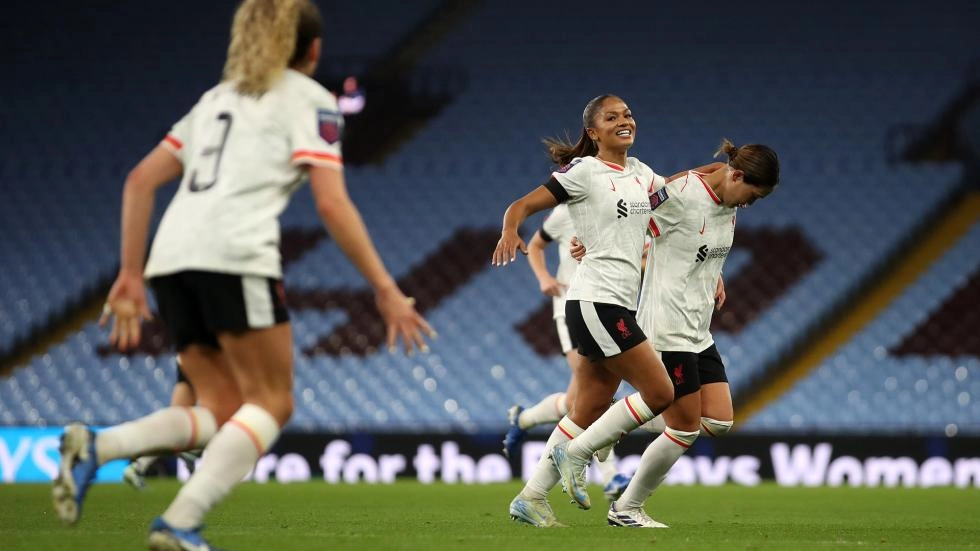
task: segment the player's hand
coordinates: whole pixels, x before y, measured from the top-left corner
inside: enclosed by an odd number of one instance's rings
[[[715,297],[715,309],[720,310],[723,306],[725,302],[726,298],[725,284],[722,277],[720,276],[717,283]]]
[[[415,298],[406,297],[396,285],[383,289],[377,290],[375,296],[376,305],[386,325],[387,330],[386,341],[388,352],[393,353],[396,349],[397,340],[401,340],[406,354],[412,356],[416,348],[423,353],[429,353],[429,348],[425,341],[423,334],[431,339],[437,337],[436,333],[428,323],[415,309]]]
[[[554,277],[548,276],[539,283],[540,289],[544,295],[552,297],[561,297],[566,286],[558,281]]]
[[[113,285],[105,302],[99,322],[100,326],[105,326],[112,318],[112,326],[109,337],[109,342],[119,350],[124,352],[136,347],[140,343],[141,331],[141,324],[144,319],[153,319],[147,304],[142,274],[121,271]]]
[[[492,256],[491,264],[495,266],[503,266],[516,260],[516,251],[519,250],[525,255],[527,255],[527,247],[523,239],[518,235],[516,231],[503,230],[500,238]]]
[[[570,251],[571,256],[578,262],[581,262],[582,258],[585,256],[586,252],[585,246],[578,240],[576,236],[573,236],[571,240]]]

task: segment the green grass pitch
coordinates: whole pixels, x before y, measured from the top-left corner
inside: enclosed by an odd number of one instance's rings
[[[648,505],[649,513],[672,527],[664,530],[612,528],[605,525],[606,503],[597,487],[592,488],[593,510],[578,511],[558,490],[550,498],[559,519],[570,527],[562,529],[536,529],[510,521],[506,506],[521,486],[516,483],[479,486],[427,485],[407,481],[389,485],[330,485],[320,482],[289,485],[244,483],[208,517],[206,534],[212,544],[222,549],[283,551],[327,549],[364,550],[451,549],[509,551],[540,549],[567,551],[649,547],[654,549],[717,550],[732,549],[909,549],[938,550],[980,548],[980,490],[922,489],[784,488],[774,486],[664,487]],[[153,516],[160,514],[177,489],[176,481],[150,478],[150,489],[140,493],[122,485],[98,485],[91,489],[79,526],[72,528],[61,527],[49,503],[48,485],[0,485],[0,549],[7,551],[85,549],[109,551],[143,549],[146,529]]]

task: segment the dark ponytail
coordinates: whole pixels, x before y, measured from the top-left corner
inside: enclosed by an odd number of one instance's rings
[[[582,120],[582,132],[577,143],[573,144],[567,139],[563,140],[559,138],[545,138],[542,142],[546,145],[550,159],[561,167],[570,163],[573,158],[580,157],[595,156],[598,152],[598,147],[588,134],[587,129],[594,126],[594,121],[604,101],[609,98],[618,97],[611,94],[604,94],[594,98],[588,102],[583,111]]]

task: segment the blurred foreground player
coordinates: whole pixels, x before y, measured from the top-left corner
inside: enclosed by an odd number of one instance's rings
[[[60,470],[53,489],[54,508],[65,524],[78,522],[83,500],[99,466],[112,459],[205,447],[204,460],[167,509],[150,524],[150,550],[210,550],[201,533],[204,516],[232,490],[276,439],[293,412],[292,335],[284,300],[278,217],[303,181],[309,180],[319,214],[333,239],[374,290],[376,305],[385,323],[390,350],[400,337],[407,352],[428,349],[423,334],[433,332],[386,270],[346,189],[339,136],[343,122],[335,98],[311,77],[320,58],[322,18],[310,0],[244,0],[235,12],[223,81],[203,95],[197,104],[129,174],[123,195],[121,269],[108,297],[104,321],[112,317],[111,343],[125,351],[140,342],[140,320],[149,316],[144,289],[144,276],[153,287],[159,309],[197,395],[197,406],[165,408],[145,417],[95,433],[82,424],[68,425],[62,438]],[[182,181],[161,222],[144,270],[145,246],[156,188],[182,175]]]

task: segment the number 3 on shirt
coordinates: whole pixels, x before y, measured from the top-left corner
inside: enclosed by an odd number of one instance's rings
[[[211,171],[208,178],[199,180],[199,172],[197,167],[192,174],[189,183],[189,190],[192,192],[199,192],[208,190],[216,184],[218,176],[218,172],[223,152],[233,121],[231,113],[225,112],[220,112],[217,117],[218,123],[223,123],[224,126],[220,136],[220,141],[204,147],[200,152],[200,157],[198,166],[211,166]],[[208,164],[210,156],[214,158],[213,163]]]

